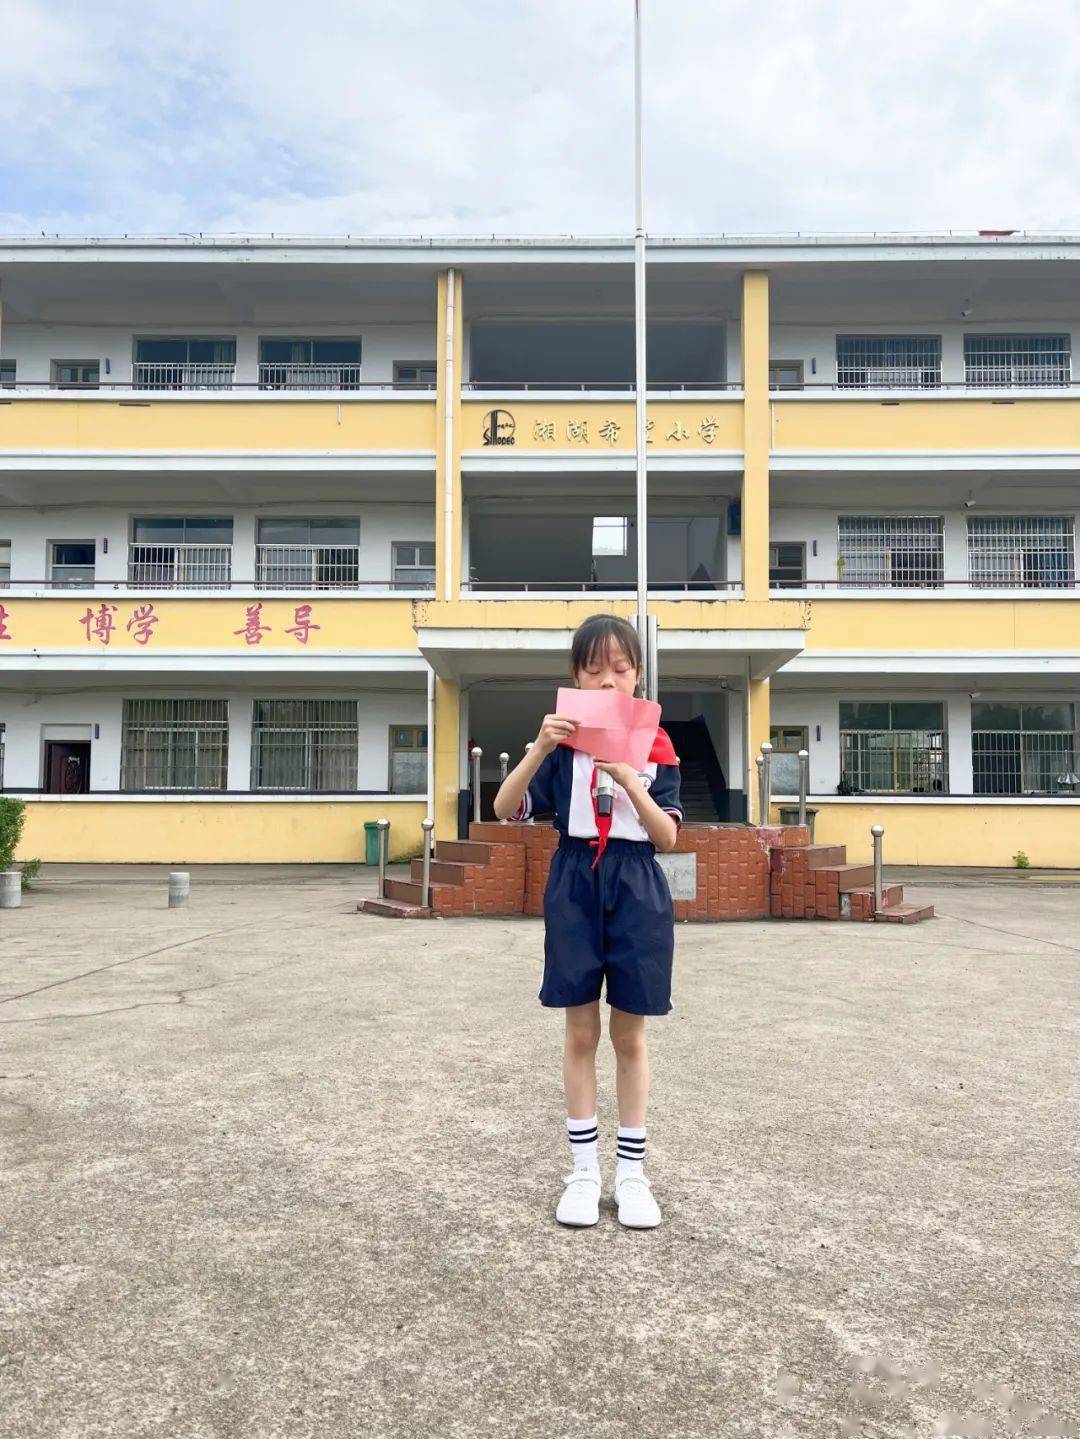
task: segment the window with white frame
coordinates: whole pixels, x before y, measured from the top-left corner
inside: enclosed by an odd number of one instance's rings
[[[236,355],[236,337],[162,336],[136,337],[134,344],[133,384],[140,388],[174,390],[231,388],[234,379]]]
[[[783,360],[778,359],[769,361],[769,389],[793,390],[802,389],[804,382],[804,365],[802,360]]]
[[[937,335],[836,335],[837,385],[843,388],[922,388],[939,386],[941,379],[941,337]]]
[[[100,367],[98,361],[55,360],[52,363],[52,376],[53,384],[60,388],[98,388]]]
[[[973,791],[976,795],[1073,795],[1080,791],[1080,705],[1072,702],[1023,702],[981,701],[972,703],[972,745]]]
[[[256,552],[256,582],[259,587],[288,588],[356,588],[359,583],[359,558],[360,524],[356,518],[285,516],[259,519]]]
[[[969,576],[972,584],[984,586],[1012,586],[1042,588],[1070,587],[1075,581],[1074,522],[1073,516],[968,516]]]
[[[11,541],[0,539],[0,585],[9,585],[11,576]]]
[[[629,516],[594,516],[592,522],[592,544],[591,553],[594,558],[607,557],[624,557],[628,555],[629,533]]]
[[[805,583],[806,573],[806,545],[802,542],[771,542],[769,548],[769,584],[771,588],[782,588],[799,587]]]
[[[394,542],[392,546],[392,584],[395,589],[412,589],[429,590],[435,587],[435,542]]]
[[[942,516],[839,516],[838,521],[838,578],[843,585],[874,587],[933,587],[942,585],[944,564],[944,522]]]
[[[839,703],[841,762],[840,793],[931,794],[947,792],[946,734],[942,702],[910,701],[860,701]]]
[[[92,584],[95,577],[96,542],[92,541],[74,540],[52,541],[49,546],[50,566],[49,578],[52,588],[84,586]]]
[[[434,387],[437,382],[437,373],[435,361],[419,362],[411,362],[395,361],[393,367],[393,384],[405,387],[416,387],[427,388]]]
[[[965,376],[969,386],[1035,387],[1068,385],[1071,376],[1070,338],[1068,334],[966,334],[964,339]]]
[[[356,790],[359,729],[356,700],[322,699],[255,700],[253,708],[251,758],[251,789],[308,792]]]
[[[230,582],[233,521],[231,516],[132,516],[128,568],[129,582],[135,585],[175,587],[210,587],[227,586]]]
[[[126,791],[223,791],[227,784],[228,729],[228,701],[221,699],[138,698],[124,700],[121,749],[121,788]]]
[[[392,726],[390,730],[390,792],[401,794],[423,794],[427,787],[427,752],[428,736],[427,727],[422,725]]]

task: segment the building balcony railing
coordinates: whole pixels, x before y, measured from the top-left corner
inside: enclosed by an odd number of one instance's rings
[[[130,545],[128,565],[128,582],[134,588],[207,588],[228,587],[230,583],[232,546],[228,544],[194,544],[190,543],[160,544],[137,542]]]
[[[136,362],[133,367],[132,388],[156,390],[187,390],[232,389],[234,382],[235,368],[234,364],[147,362]]]
[[[525,380],[495,380],[473,379],[462,383],[462,393],[523,392],[565,392],[569,393],[610,392],[633,394],[636,388],[635,383],[630,381]],[[649,392],[684,392],[688,393],[724,391],[739,392],[742,388],[742,382],[716,380],[695,382],[650,380],[647,386]]]
[[[882,370],[871,376],[833,381],[805,381],[771,382],[769,388],[772,393],[821,395],[840,394],[847,398],[855,398],[861,393],[897,390],[913,391],[912,398],[922,398],[927,392],[960,395],[968,393],[979,395],[987,389],[1023,389],[1043,388],[1080,393],[1080,380],[1070,378],[1067,373],[1056,372],[1044,367],[1014,367],[1009,369],[980,369],[969,373],[964,380],[948,381],[918,373]]]
[[[305,390],[350,390],[358,388],[361,382],[361,368],[360,364],[292,363],[259,363],[259,385],[264,389]]]
[[[463,592],[470,594],[499,592],[529,594],[557,593],[610,594],[633,594],[637,588],[635,579],[607,580],[552,580],[534,581],[508,580],[504,581],[472,578],[462,583]],[[713,592],[726,594],[743,589],[741,580],[694,580],[688,579],[664,580],[654,579],[649,581],[648,590],[650,594],[669,593],[688,593],[700,598],[707,598]]]
[[[1005,590],[1048,591],[1056,595],[1066,592],[1080,592],[1080,582],[1071,577],[1066,579],[980,578],[952,579],[921,577],[909,580],[839,579],[788,579],[770,581],[770,590],[779,593],[792,590],[819,592],[823,594],[840,595],[853,590],[891,592],[910,590],[931,590],[957,593]]]
[[[232,366],[166,365],[138,365],[133,367],[133,381],[64,382],[49,380],[1,379],[0,390],[5,397],[55,392],[102,393],[108,396],[148,390],[163,392],[191,390],[225,390],[241,395],[273,390],[316,391],[338,389],[368,393],[398,394],[403,391],[417,394],[418,398],[433,396],[436,389],[435,383],[391,380],[361,382],[347,377],[341,385],[332,384],[328,375],[325,383],[293,384],[237,380]],[[338,366],[266,366],[270,370],[325,369],[339,375],[344,371],[360,367]],[[179,371],[229,371],[228,376],[198,378],[193,376],[188,383]],[[140,378],[140,372],[158,369],[175,373],[176,379],[174,383],[167,376]]]

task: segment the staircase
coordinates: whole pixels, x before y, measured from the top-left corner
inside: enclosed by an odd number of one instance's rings
[[[705,720],[700,716],[688,721],[671,721],[664,724],[680,762],[680,794],[685,820],[698,822],[715,822],[727,813],[724,802],[728,787]]]
[[[774,918],[848,920],[910,924],[934,917],[934,906],[904,902],[902,886],[894,884],[882,884],[882,909],[875,911],[874,864],[848,864],[845,845],[808,845],[799,847],[773,848],[770,852],[770,912]]]

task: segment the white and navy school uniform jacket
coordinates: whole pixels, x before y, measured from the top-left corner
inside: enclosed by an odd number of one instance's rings
[[[552,814],[555,828],[563,835],[595,841],[600,835],[593,800],[594,761],[591,756],[560,744],[543,761],[532,779],[514,819],[521,820]],[[680,796],[679,768],[668,736],[660,729],[649,760],[639,774],[642,783],[656,803],[681,825],[683,818]],[[608,839],[649,843],[648,834],[630,799],[620,785],[616,784]]]

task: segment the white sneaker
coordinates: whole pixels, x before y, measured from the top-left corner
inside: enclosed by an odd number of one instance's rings
[[[601,1192],[601,1176],[597,1169],[578,1167],[564,1179],[565,1188],[556,1211],[556,1220],[564,1225],[582,1227],[598,1224],[599,1219],[599,1200]]]
[[[651,1192],[650,1181],[644,1175],[630,1174],[616,1180],[614,1193],[620,1223],[627,1227],[638,1228],[649,1228],[658,1226],[661,1222],[661,1212]]]

